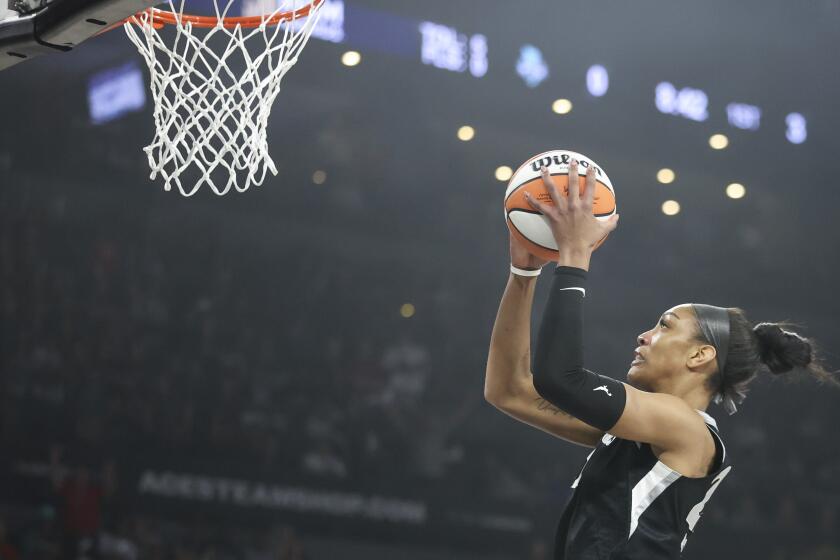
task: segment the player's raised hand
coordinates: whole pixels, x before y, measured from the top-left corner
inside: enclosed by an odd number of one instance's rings
[[[568,184],[572,187],[568,189],[568,196],[563,196],[557,188],[546,167],[542,167],[542,179],[555,205],[543,204],[526,192],[525,196],[531,206],[547,218],[561,255],[565,252],[591,252],[596,244],[606,235],[615,229],[618,223],[618,213],[605,221],[598,220],[593,214],[593,203],[596,184],[595,171],[592,167],[587,173],[583,194],[579,193],[578,162],[573,159],[569,166]]]
[[[517,240],[513,234],[509,232],[510,253],[511,263],[515,267],[526,270],[535,270],[544,266],[548,261],[540,258],[532,254]]]

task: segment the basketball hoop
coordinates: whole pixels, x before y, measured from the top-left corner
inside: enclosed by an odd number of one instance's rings
[[[303,0],[304,6],[296,7],[302,0],[270,0],[278,8],[269,15],[226,17],[234,0],[214,0],[215,17],[183,14],[184,0],[178,10],[170,0],[171,11],[150,8],[128,19],[124,26],[127,34],[145,60],[150,70],[156,134],[151,144],[145,147],[153,181],[160,173],[167,191],[175,185],[184,196],[193,196],[205,182],[217,195],[225,195],[232,187],[241,193],[253,185],[262,185],[268,171],[276,176],[278,170],[268,152],[266,127],[274,99],[278,95],[282,78],[297,61],[317,22],[324,0]],[[162,32],[166,25],[174,27],[174,35]]]

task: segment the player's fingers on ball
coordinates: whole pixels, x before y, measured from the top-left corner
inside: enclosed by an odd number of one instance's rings
[[[570,203],[576,203],[579,199],[579,185],[578,162],[576,159],[572,159],[569,164],[568,181],[568,199]]]
[[[535,199],[530,193],[526,191],[525,193],[525,197],[528,203],[536,210],[545,215],[550,214],[549,208],[544,205]]]
[[[561,202],[560,200],[561,196],[557,189],[553,179],[550,174],[547,167],[542,167],[540,172],[542,181],[552,200],[557,208],[560,208]]]
[[[597,172],[594,165],[590,164],[587,170],[584,192],[584,201],[588,208],[592,206],[594,199],[594,195],[596,188],[596,180]]]

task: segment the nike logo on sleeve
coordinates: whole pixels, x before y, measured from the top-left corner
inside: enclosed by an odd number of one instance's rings
[[[609,391],[606,385],[601,385],[592,390],[595,391],[599,391],[599,390],[603,391],[608,395],[612,397],[613,396]]]

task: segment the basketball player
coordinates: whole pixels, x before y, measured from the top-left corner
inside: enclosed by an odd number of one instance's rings
[[[713,399],[732,414],[762,363],[775,375],[801,367],[823,380],[837,382],[813,359],[811,341],[774,323],[751,325],[741,309],[682,303],[664,312],[654,328],[641,333],[625,383],[583,368],[583,304],[592,246],[617,226],[618,215],[603,223],[593,216],[594,173],[587,174],[583,196],[573,187],[567,197],[561,196],[545,168],[542,177],[555,206],[529,198],[531,205],[548,219],[559,248],[559,259],[537,340],[532,374],[530,366],[530,318],[537,273],[547,263],[528,253],[513,236],[510,240],[512,272],[502,299],[491,338],[485,382],[485,399],[510,416],[573,443],[594,448],[572,486],[573,491],[560,520],[555,539],[555,558],[574,560],[638,559],[651,560],[679,558],[708,500],[731,470],[730,459],[714,419],[705,411]],[[568,184],[578,185],[578,162],[571,161]]]

